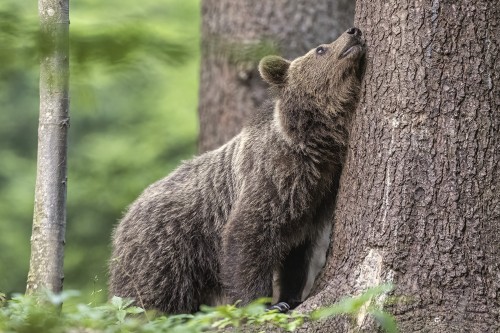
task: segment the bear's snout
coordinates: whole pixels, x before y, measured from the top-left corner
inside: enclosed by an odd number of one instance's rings
[[[360,37],[362,34],[361,30],[355,27],[353,27],[349,29],[345,32],[348,34],[353,35],[357,37]]]

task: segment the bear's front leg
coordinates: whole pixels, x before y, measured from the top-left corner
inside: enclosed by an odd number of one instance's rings
[[[255,299],[263,297],[272,297],[272,281],[273,271],[280,259],[281,253],[279,242],[275,236],[270,225],[254,219],[250,214],[244,217],[240,216],[233,216],[226,227],[223,243],[222,278],[229,300],[233,303],[240,299],[243,305],[247,304]]]

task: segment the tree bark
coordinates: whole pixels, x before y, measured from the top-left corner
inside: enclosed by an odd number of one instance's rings
[[[69,70],[69,46],[68,42],[69,32],[69,0],[38,0],[41,36],[40,41],[41,56],[40,65],[40,110],[38,136],[38,152],[33,225],[31,241],[31,256],[26,293],[32,294],[45,288],[54,292],[62,292],[63,276],[63,261],[66,220],[67,154],[67,132],[69,125],[69,98],[68,94]]]
[[[239,132],[245,120],[258,109],[266,98],[266,88],[259,76],[257,69],[258,62],[262,56],[278,52],[283,56],[292,59],[303,54],[310,49],[322,43],[331,42],[341,33],[352,26],[354,14],[354,0],[318,0],[313,2],[306,0],[247,1],[217,0],[203,0],[202,5],[202,55],[199,112],[200,133],[199,138],[199,151],[203,152],[217,147],[227,141]]]
[[[306,301],[303,310],[332,303],[347,295],[354,295],[369,286],[391,281],[395,286],[391,303],[386,308],[395,315],[401,332],[499,332],[500,250],[500,103],[499,75],[500,9],[496,1],[390,1],[357,1],[355,24],[365,33],[368,47],[367,66],[362,96],[351,131],[350,144],[338,194],[332,243],[329,258],[315,295]],[[363,314],[353,320],[338,318],[312,323],[302,331],[308,332],[344,332],[354,330],[374,332],[373,323]]]

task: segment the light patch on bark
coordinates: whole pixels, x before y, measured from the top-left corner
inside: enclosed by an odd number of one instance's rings
[[[384,277],[383,274],[383,252],[378,249],[370,249],[367,255],[359,267],[358,266],[357,277],[355,287],[356,293],[359,294],[371,287],[377,286],[383,283],[392,282],[394,274],[394,272],[390,270],[386,272]],[[371,298],[361,309],[357,318],[357,326],[361,328],[371,325],[371,320],[368,320],[367,313],[368,306],[373,302]],[[375,300],[376,304],[381,307],[385,301],[386,295],[384,294],[379,297]]]
[[[389,195],[392,184],[390,171],[392,170],[389,166],[391,162],[391,157],[393,156],[396,131],[394,129],[399,126],[399,122],[394,117],[393,123],[393,127],[391,131],[391,140],[389,146],[388,158],[386,166],[385,174],[385,178],[384,195],[383,204],[384,210],[382,220],[382,225],[383,229],[385,229],[388,211],[390,206]]]

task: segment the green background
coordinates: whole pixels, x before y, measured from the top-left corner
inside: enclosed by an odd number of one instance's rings
[[[107,261],[109,257],[111,231],[126,208],[148,184],[166,175],[184,159],[190,158],[196,151],[200,13],[199,0],[106,0],[71,1],[70,16],[71,49],[70,53],[71,75],[70,93],[71,97],[68,161],[68,194],[64,289],[79,289],[91,302],[106,300]],[[38,115],[38,45],[44,42],[37,38],[37,2],[21,3],[16,0],[3,0],[0,7],[0,291],[10,295],[24,292],[29,265],[30,241],[35,181]]]

